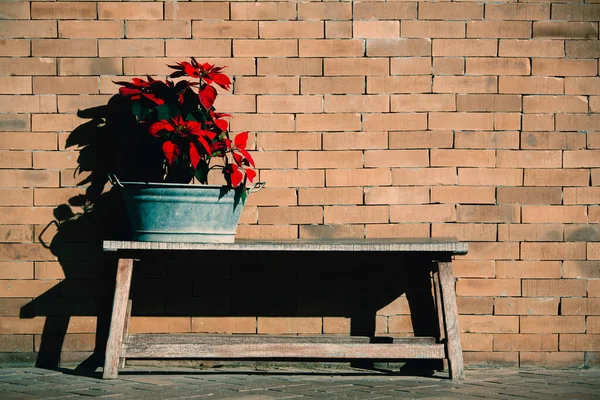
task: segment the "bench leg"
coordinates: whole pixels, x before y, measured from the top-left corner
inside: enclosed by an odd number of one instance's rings
[[[123,333],[123,341],[127,341],[128,337],[129,326],[131,315],[132,305],[132,301],[133,300],[129,299],[127,305],[127,309]],[[126,358],[124,357],[120,357],[119,362],[119,368],[124,368],[125,366]]]
[[[444,318],[445,334],[447,342],[447,348],[450,377],[453,380],[464,379],[464,368],[458,321],[458,317],[455,293],[454,278],[451,262],[438,262],[438,268],[440,287],[442,294],[442,298]]]
[[[127,307],[129,296],[133,267],[133,259],[119,259],[117,268],[115,292],[109,334],[105,356],[105,361],[103,375],[103,379],[117,379],[119,362],[126,325],[127,313]]]

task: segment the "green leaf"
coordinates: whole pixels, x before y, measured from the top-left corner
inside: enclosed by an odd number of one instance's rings
[[[195,176],[198,181],[203,184],[208,184],[207,180],[209,169],[209,167],[205,160],[200,160],[195,171]]]
[[[133,101],[131,106],[132,110],[132,114],[136,117],[137,121],[141,121],[145,119],[145,118],[152,110],[142,106],[141,102],[137,101]]]

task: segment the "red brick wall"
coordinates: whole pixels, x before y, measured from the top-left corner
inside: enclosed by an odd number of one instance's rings
[[[255,136],[254,156],[267,187],[250,198],[237,234],[241,238],[400,237],[454,237],[469,242],[469,255],[456,258],[457,293],[463,346],[467,364],[576,366],[597,365],[600,354],[600,82],[598,75],[600,4],[592,0],[584,2],[306,2],[163,1],[135,2],[89,1],[7,1],[0,3],[0,350],[4,362],[35,359],[48,312],[34,318],[21,318],[23,307],[45,293],[59,291],[54,309],[73,304],[72,292],[79,293],[77,304],[92,303],[99,287],[110,293],[111,269],[90,255],[90,264],[103,271],[65,287],[59,285],[70,265],[41,244],[53,241],[55,208],[83,190],[76,185],[77,150],[64,148],[71,131],[85,121],[76,116],[76,110],[103,104],[118,90],[112,81],[148,74],[163,79],[168,70],[165,64],[193,57],[223,65],[235,81],[231,95],[221,94],[216,107],[233,114],[232,130],[250,130]],[[163,318],[136,317],[131,324],[135,332],[227,331],[231,332],[348,333],[348,320],[340,317],[230,318],[175,316]],[[95,313],[73,313],[63,346],[64,360],[83,358],[94,348]],[[378,312],[377,328],[380,333],[411,334],[406,298],[401,297]]]

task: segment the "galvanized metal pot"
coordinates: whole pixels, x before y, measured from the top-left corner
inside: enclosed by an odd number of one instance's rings
[[[122,192],[132,229],[132,240],[150,242],[215,243],[233,243],[238,224],[244,204],[240,199],[235,197],[235,191],[225,186],[217,185],[206,185],[155,183],[121,182],[117,180]],[[247,192],[260,190],[265,184],[258,184]]]

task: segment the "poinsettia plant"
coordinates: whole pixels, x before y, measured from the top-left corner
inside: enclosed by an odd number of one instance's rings
[[[190,62],[184,61],[167,66],[174,70],[165,81],[157,80],[147,75],[146,79],[135,78],[130,82],[114,82],[120,86],[119,93],[121,97],[128,99],[136,124],[142,127],[145,144],[159,145],[162,152],[161,168],[162,174],[161,178],[164,182],[189,183],[194,179],[203,184],[208,184],[209,171],[217,167],[222,171],[226,184],[231,188],[240,189],[244,198],[248,181],[253,182],[256,176],[254,160],[247,149],[248,132],[237,133],[231,140],[227,118],[230,114],[216,112],[214,105],[217,94],[216,85],[225,90],[230,90],[232,82],[223,71],[225,67],[218,67],[208,63],[200,63],[192,56]]]

